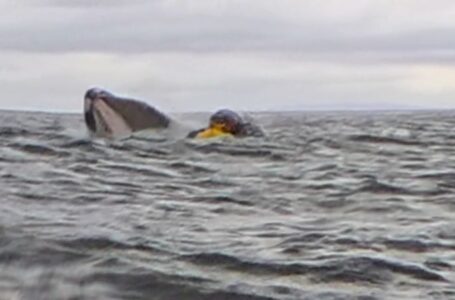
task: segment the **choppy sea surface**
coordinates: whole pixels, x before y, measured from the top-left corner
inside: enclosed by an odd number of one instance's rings
[[[202,141],[175,138],[162,131],[150,136],[110,142],[88,139],[81,115],[13,112],[0,111],[0,299],[42,300],[119,299],[324,299],[455,299],[455,112],[386,112],[258,113],[252,115],[267,133],[267,138],[233,139]],[[181,118],[205,124],[208,115],[182,115]]]

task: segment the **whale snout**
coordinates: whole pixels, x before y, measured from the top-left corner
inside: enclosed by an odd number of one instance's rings
[[[105,96],[108,96],[113,95],[108,92],[100,88],[96,87],[87,90],[84,96],[84,112],[87,113],[92,113],[94,102],[97,99],[102,99],[107,97]]]
[[[84,97],[85,99],[94,100],[98,98],[101,98],[114,97],[114,95],[107,91],[103,89],[96,87],[95,87],[87,90]]]

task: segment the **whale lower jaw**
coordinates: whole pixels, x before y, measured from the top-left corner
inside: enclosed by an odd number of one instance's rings
[[[129,136],[133,133],[132,129],[127,123],[123,117],[104,101],[101,99],[91,99],[85,98],[84,102],[85,118],[86,123],[91,135],[95,137],[112,138],[121,138]]]

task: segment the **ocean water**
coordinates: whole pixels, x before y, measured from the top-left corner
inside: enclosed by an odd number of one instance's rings
[[[455,299],[455,112],[404,112],[258,113],[252,115],[267,133],[267,138],[257,139],[196,141],[174,138],[165,132],[113,142],[88,139],[81,115],[10,112],[2,111],[0,117],[0,299],[60,300],[101,299],[359,299]],[[181,115],[185,119],[205,122],[207,116]]]

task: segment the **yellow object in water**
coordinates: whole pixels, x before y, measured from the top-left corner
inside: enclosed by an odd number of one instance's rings
[[[208,128],[198,134],[197,134],[196,138],[205,138],[224,137],[228,137],[228,136],[232,137],[234,136],[230,133],[223,130],[222,128],[218,127],[211,127],[209,128]]]

